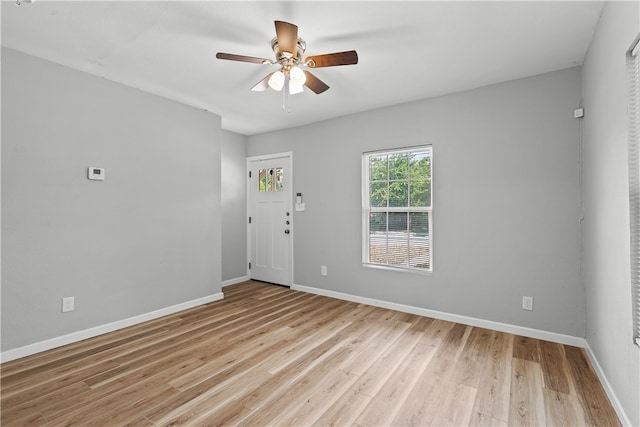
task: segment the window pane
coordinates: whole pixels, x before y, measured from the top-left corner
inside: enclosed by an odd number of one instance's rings
[[[430,180],[417,180],[415,181],[411,181],[410,186],[410,206],[415,207],[427,207],[431,206],[431,189]]]
[[[371,156],[370,159],[369,166],[370,170],[369,171],[370,181],[387,180],[387,155],[380,155],[378,156]]]
[[[411,237],[420,236],[425,236],[429,234],[429,212],[410,212],[409,215],[409,230]]]
[[[388,229],[391,236],[393,232],[394,233],[403,233],[402,238],[407,239],[407,233],[408,229],[407,224],[407,212],[390,212],[388,222],[389,220]]]
[[[408,241],[404,238],[396,238],[390,236],[388,243],[388,263],[392,265],[399,266],[408,266]]]
[[[389,183],[389,207],[404,207],[408,206],[408,181],[397,181]]]
[[[426,179],[431,177],[431,159],[430,152],[424,151],[414,152],[410,153],[409,160],[410,179]]]
[[[369,256],[370,262],[385,264],[387,263],[387,212],[376,212],[370,214],[369,250]]]
[[[259,181],[258,179],[259,185],[259,192],[266,192],[267,190],[267,183],[266,179],[267,171],[268,170],[263,169],[259,170]]]
[[[275,169],[276,173],[275,180],[275,191],[282,191],[283,189],[284,176],[283,175],[283,167],[279,167]]]
[[[375,212],[370,214],[370,234],[381,233],[386,233],[387,229],[387,212]]]
[[[274,170],[270,168],[267,172],[267,177],[266,179],[267,183],[266,188],[267,186],[267,192],[270,192],[274,190],[275,183],[274,176]]]
[[[389,155],[389,180],[404,179],[408,178],[408,153],[401,153],[399,154],[395,154]]]
[[[409,215],[410,222],[409,227],[410,232],[409,237],[409,267],[429,269],[430,267],[430,245],[429,222],[429,212],[411,212]]]
[[[374,182],[370,184],[370,205],[373,207],[387,207],[388,190],[386,181],[382,182]]]
[[[369,262],[379,264],[387,264],[388,260],[387,255],[386,239],[386,235],[374,235],[370,236],[369,249]]]
[[[430,269],[430,237],[420,237],[418,238],[411,238],[409,242],[409,266],[415,268]]]
[[[388,236],[388,263],[393,265],[402,266],[407,266],[408,256],[408,216],[406,212],[389,212],[388,227],[389,231]]]

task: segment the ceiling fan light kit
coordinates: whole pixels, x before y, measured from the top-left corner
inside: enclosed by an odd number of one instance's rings
[[[268,80],[268,86],[277,91],[279,91],[283,88],[285,80],[285,75],[282,71],[278,71],[273,73],[272,73],[270,78]]]
[[[218,52],[215,58],[235,61],[280,66],[279,70],[272,72],[251,88],[252,91],[264,91],[269,87],[277,91],[285,90],[289,94],[302,93],[304,85],[316,94],[320,94],[329,89],[327,85],[307,70],[302,70],[301,67],[314,68],[358,64],[358,56],[355,50],[320,55],[310,56],[303,59],[307,46],[305,41],[297,35],[299,29],[296,25],[282,21],[275,21],[276,37],[271,40],[271,47],[275,56],[275,60]]]

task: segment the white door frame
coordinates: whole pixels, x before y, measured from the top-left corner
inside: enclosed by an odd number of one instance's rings
[[[290,202],[291,220],[290,228],[289,267],[288,282],[285,286],[293,286],[293,281],[294,237],[293,202],[293,152],[283,152],[249,157],[246,158],[246,173],[247,183],[246,187],[247,201],[247,219],[246,223],[247,229],[247,277],[251,278],[251,272],[249,268],[249,264],[252,258],[252,229],[248,219],[252,214],[251,181],[249,178],[249,173],[251,170],[251,164],[256,161],[277,159],[280,158],[289,158],[291,169],[288,174],[289,183],[286,196]]]

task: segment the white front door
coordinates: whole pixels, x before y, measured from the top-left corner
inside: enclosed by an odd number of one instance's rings
[[[249,180],[249,241],[250,275],[252,279],[290,286],[292,281],[291,267],[291,246],[293,227],[293,219],[291,210],[292,190],[292,163],[290,153],[278,155],[248,158]]]

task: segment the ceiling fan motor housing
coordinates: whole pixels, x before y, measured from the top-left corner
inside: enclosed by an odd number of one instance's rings
[[[297,52],[282,52],[280,49],[277,37],[274,37],[271,42],[271,46],[276,58],[276,62],[282,65],[283,68],[288,69],[292,67],[300,64],[303,56],[306,49],[306,42],[301,38],[297,38],[297,44],[296,42]]]

